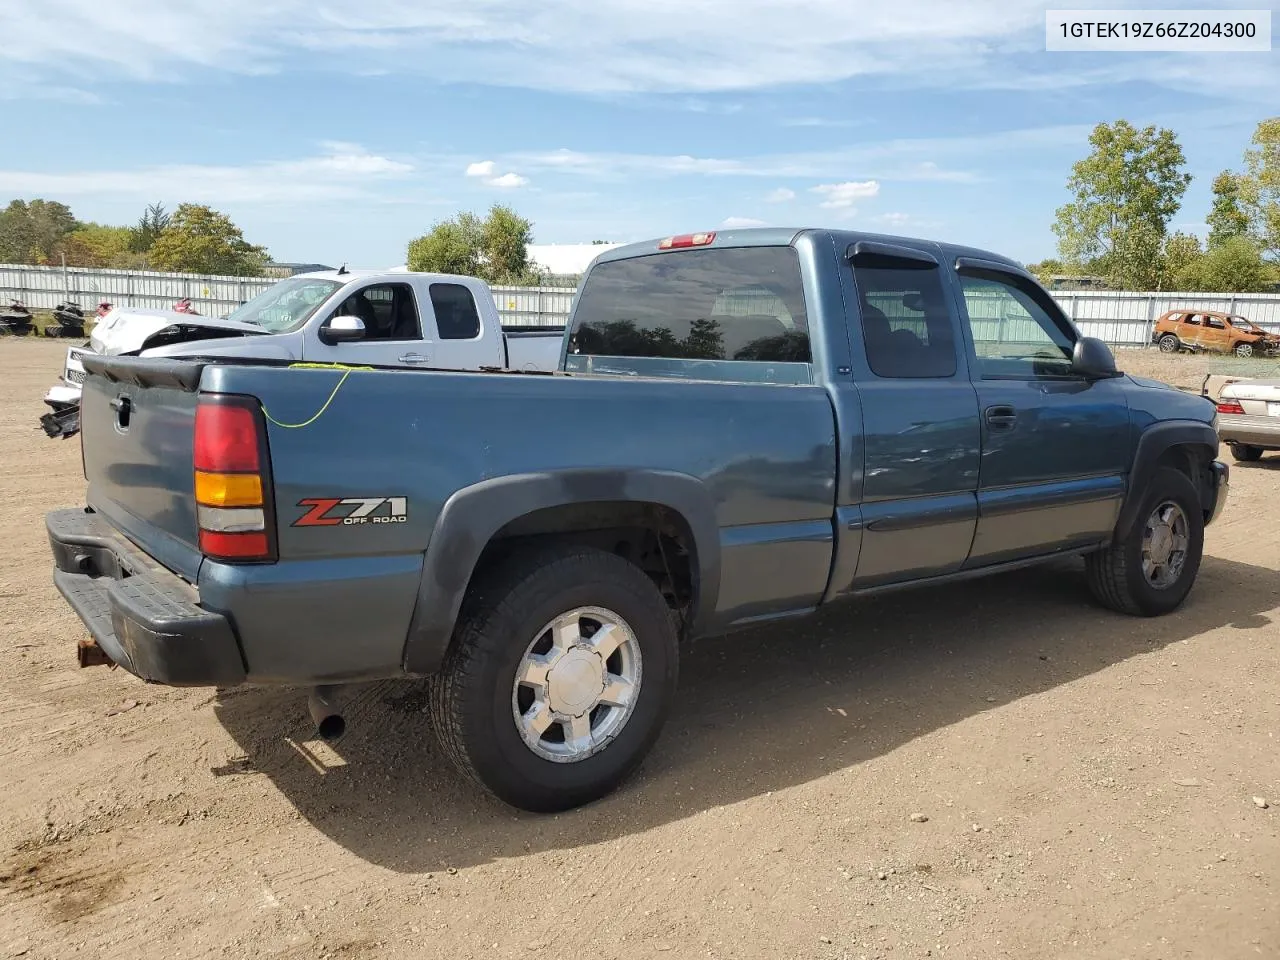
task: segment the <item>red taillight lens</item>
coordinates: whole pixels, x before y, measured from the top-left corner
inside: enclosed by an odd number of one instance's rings
[[[194,486],[201,553],[213,559],[232,561],[273,561],[276,555],[264,419],[256,401],[249,397],[210,394],[201,398],[196,411],[193,450]]]
[[[213,558],[233,560],[263,559],[270,554],[270,543],[266,532],[223,533],[201,529],[199,539],[201,553]]]
[[[1216,408],[1219,413],[1243,415],[1245,412],[1242,406],[1238,401],[1232,400],[1221,400],[1216,403]]]
[[[197,407],[195,424],[194,465],[197,470],[222,473],[240,472],[253,473],[260,469],[258,422],[255,411],[244,405],[226,403],[202,402]]]
[[[659,249],[676,249],[706,245],[712,243],[716,235],[715,231],[670,237],[661,240],[658,245]]]

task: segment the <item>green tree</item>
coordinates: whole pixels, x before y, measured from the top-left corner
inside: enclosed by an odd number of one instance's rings
[[[1212,185],[1213,201],[1211,211],[1206,220],[1210,230],[1208,241],[1208,246],[1213,249],[1232,237],[1245,235],[1249,232],[1250,219],[1242,204],[1241,177],[1225,169],[1214,180]]]
[[[1027,271],[1031,273],[1039,280],[1041,284],[1047,286],[1053,277],[1067,274],[1068,270],[1062,262],[1055,258],[1047,258],[1037,263],[1026,264]]]
[[[473,213],[465,212],[445,221],[437,222],[427,234],[410,241],[407,251],[407,266],[411,271],[464,275],[478,275],[480,271],[480,223]]]
[[[1245,156],[1246,171],[1240,178],[1241,204],[1249,218],[1251,231],[1265,258],[1274,263],[1280,263],[1280,117],[1272,117],[1259,123]]]
[[[0,262],[30,264],[45,264],[53,261],[57,246],[64,236],[79,226],[69,207],[59,202],[37,199],[29,202],[14,199],[0,214]]]
[[[530,283],[537,278],[528,258],[528,246],[532,239],[532,225],[529,220],[520,216],[508,206],[495,205],[482,225],[480,242],[482,256],[490,282],[505,284]]]
[[[1072,267],[1105,276],[1112,284],[1129,289],[1150,288],[1159,279],[1159,255],[1170,223],[1192,178],[1182,170],[1185,163],[1183,151],[1172,131],[1151,126],[1139,129],[1121,119],[1112,124],[1098,124],[1090,135],[1091,153],[1074,165],[1067,185],[1073,199],[1057,211],[1054,227],[1061,256]]]
[[[269,259],[265,248],[247,243],[240,228],[225,215],[206,206],[194,204],[180,204],[171,219],[150,248],[149,261],[158,269],[179,272],[213,274],[233,276],[260,276]]]
[[[508,207],[495,205],[483,221],[471,212],[463,212],[450,219],[436,223],[428,233],[411,241],[408,246],[406,263],[410,270],[476,276],[494,284],[525,284],[537,282],[537,275],[528,258],[528,246],[531,241],[532,224]]]
[[[1181,290],[1187,289],[1178,285],[1186,273],[1203,257],[1203,250],[1199,239],[1193,235],[1175,231],[1165,242],[1161,262],[1161,278],[1158,289],[1167,290]]]
[[[1174,278],[1175,290],[1192,292],[1241,293],[1262,292],[1268,290],[1274,281],[1257,245],[1250,237],[1236,236],[1227,239],[1201,256],[1186,264]]]
[[[162,203],[149,204],[135,227],[131,231],[131,248],[134,252],[143,253],[147,252],[172,221],[172,215],[166,211]]]
[[[92,223],[81,225],[63,237],[56,246],[53,259],[58,260],[64,255],[69,266],[123,269],[145,269],[147,262],[145,254],[133,251],[134,231],[128,227],[115,227]]]

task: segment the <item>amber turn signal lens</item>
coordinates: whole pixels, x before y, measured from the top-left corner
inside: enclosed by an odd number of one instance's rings
[[[218,507],[240,507],[263,506],[263,492],[260,476],[256,474],[230,474],[195,471],[195,500],[202,505]]]

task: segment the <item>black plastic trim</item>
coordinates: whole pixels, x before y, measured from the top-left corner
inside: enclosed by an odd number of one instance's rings
[[[541,474],[522,474],[488,480],[459,490],[447,500],[437,520],[425,556],[423,578],[409,630],[403,661],[408,674],[430,674],[439,668],[452,637],[455,621],[479,558],[493,536],[511,521],[545,508],[596,502],[654,503],[669,508],[684,518],[691,531],[698,579],[695,590],[690,632],[696,634],[706,630],[718,602],[720,575],[720,545],[714,500],[705,486],[694,477],[674,472],[642,469],[602,470],[583,469]]]

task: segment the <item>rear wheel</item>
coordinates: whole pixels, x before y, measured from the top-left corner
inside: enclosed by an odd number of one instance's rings
[[[1086,557],[1086,572],[1091,592],[1100,603],[1116,611],[1139,616],[1156,616],[1168,613],[1180,606],[1190,591],[1200,566],[1203,547],[1204,516],[1196,489],[1188,477],[1180,471],[1165,467],[1157,470],[1148,484],[1139,506],[1138,519],[1127,536],[1106,549]]]
[[[519,808],[539,812],[563,810],[595,800],[614,790],[639,766],[658,737],[670,708],[676,685],[678,655],[676,621],[662,594],[642,570],[612,553],[568,545],[522,554],[500,565],[472,588],[465,603],[445,665],[432,682],[431,704],[436,735],[455,766],[501,800]]]
[[[1166,353],[1174,353],[1178,351],[1180,345],[1177,337],[1172,334],[1166,334],[1159,339],[1158,344],[1160,351]]]
[[[1230,443],[1229,448],[1233,458],[1238,461],[1245,462],[1255,462],[1261,459],[1264,452],[1263,448],[1251,445],[1235,443]]]

